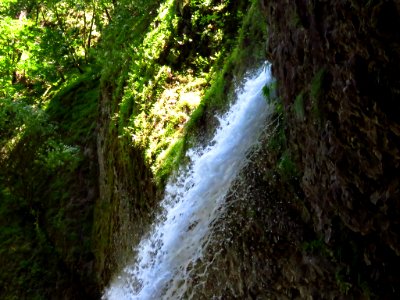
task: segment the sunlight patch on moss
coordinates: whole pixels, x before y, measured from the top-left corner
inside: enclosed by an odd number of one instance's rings
[[[126,126],[125,131],[131,136],[133,144],[145,150],[145,158],[147,163],[152,169],[155,174],[162,163],[168,148],[175,143],[182,136],[184,127],[191,114],[199,105],[203,90],[206,83],[205,79],[199,78],[194,78],[190,75],[185,77],[177,75],[174,79],[173,83],[166,85],[158,100],[149,110],[143,111],[138,115],[131,118],[131,126]]]
[[[160,53],[166,45],[168,39],[172,32],[171,27],[171,23],[173,29],[178,24],[174,20],[174,16],[173,12],[174,6],[174,1],[172,0],[167,1],[160,7],[158,16],[155,20],[151,25],[154,29],[147,34],[143,42],[143,48],[145,52],[145,58],[150,59],[155,59],[159,57]]]
[[[188,1],[179,6],[172,0],[167,0],[161,5],[152,21],[131,37],[131,42],[126,50],[130,62],[122,67],[116,91],[113,95],[115,106],[113,122],[118,129],[118,136],[126,138],[131,147],[142,149],[146,164],[152,170],[157,182],[163,181],[176,167],[186,145],[186,136],[194,129],[193,125],[202,115],[205,107],[212,110],[223,108],[230,97],[226,94],[234,83],[234,73],[240,76],[251,62],[249,58],[242,59],[242,50],[247,48],[244,42],[244,32],[256,32],[255,36],[262,35],[263,22],[257,21],[257,25],[249,26],[254,21],[248,18],[246,28],[241,30],[239,40],[233,41],[233,32],[240,29],[230,22],[244,19],[244,15],[240,4],[234,14],[228,10],[229,2],[219,3],[212,1]],[[257,9],[260,4],[255,0],[249,13],[254,19],[258,19]],[[183,7],[190,9],[191,15],[189,20],[182,16]],[[254,56],[253,46],[246,55]],[[235,55],[228,55],[236,45]],[[202,43],[206,43],[207,49]]]

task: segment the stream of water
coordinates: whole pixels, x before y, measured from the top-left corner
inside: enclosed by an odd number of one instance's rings
[[[128,266],[121,272],[104,292],[103,299],[116,300],[141,299],[181,299],[190,282],[190,274],[195,264],[201,262],[203,252],[212,237],[212,225],[224,211],[224,200],[233,181],[247,162],[249,152],[266,126],[266,121],[269,114],[269,107],[262,94],[262,87],[271,80],[270,66],[263,66],[255,75],[246,79],[242,88],[237,92],[236,100],[225,115],[219,118],[220,124],[213,138],[208,145],[190,150],[187,154],[191,163],[186,167],[181,169],[176,179],[167,185],[164,199],[161,202],[162,212],[148,235],[143,238],[136,249],[136,256],[132,264]]]

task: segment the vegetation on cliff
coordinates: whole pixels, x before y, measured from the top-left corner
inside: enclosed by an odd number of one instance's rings
[[[121,241],[115,246],[121,224],[118,220],[124,214],[118,208],[118,203],[128,207],[128,214],[139,221],[122,220],[146,227],[156,199],[155,185],[162,186],[169,175],[177,166],[188,143],[215,111],[222,108],[236,76],[241,76],[247,68],[263,60],[266,29],[258,1],[70,1],[28,1],[9,0],[1,2],[0,44],[1,48],[0,159],[1,260],[3,268],[0,293],[2,298],[95,298],[123,258],[113,259],[113,254],[127,252]],[[107,194],[102,183],[104,176],[109,180],[106,188],[115,189],[122,177],[127,191]],[[108,166],[101,165],[106,158]],[[128,237],[124,246],[130,246]],[[98,159],[98,151],[104,156]],[[109,206],[111,198],[115,203]]]
[[[116,269],[124,265],[132,253],[131,245],[136,243],[148,226],[159,196],[156,186],[163,187],[166,179],[182,160],[184,151],[197,135],[206,135],[207,123],[214,122],[212,116],[217,110],[221,110],[229,99],[226,95],[234,85],[234,77],[242,76],[247,68],[264,61],[266,28],[259,1],[190,1],[167,1],[152,11],[151,19],[134,17],[117,20],[116,26],[110,26],[103,38],[119,46],[113,49],[124,48],[119,56],[107,50],[103,59],[101,111],[98,139],[98,151],[106,160],[100,160],[100,199],[96,204],[95,231],[97,236],[95,248],[98,272],[101,276],[100,282],[105,284]],[[120,31],[125,25],[127,31],[125,39],[119,40]],[[130,47],[126,47],[126,36],[128,38]],[[257,42],[248,43],[251,37]],[[138,32],[130,32],[136,27]]]
[[[90,64],[93,58],[91,50],[99,38],[98,29],[106,24],[104,16],[94,14],[95,8],[76,1],[11,1],[0,2],[0,71],[1,75],[0,104],[0,220],[0,244],[2,271],[0,278],[0,297],[4,299],[32,299],[69,297],[77,298],[96,294],[89,264],[93,260],[91,252],[91,223],[93,219],[93,204],[97,194],[96,179],[97,170],[93,144],[93,135],[96,125],[99,82]]]
[[[264,89],[266,97],[276,110],[268,136],[234,188],[246,195],[239,199],[232,198],[228,210],[235,218],[226,221],[235,233],[221,247],[226,255],[215,262],[217,266],[231,266],[225,274],[209,275],[210,282],[219,277],[225,283],[223,292],[250,298],[262,294],[272,298],[389,298],[398,297],[400,250],[398,233],[399,163],[399,33],[400,8],[396,1],[371,0],[362,5],[356,1],[296,1],[283,5],[280,1],[238,0],[119,0],[90,1],[86,0],[2,0],[0,4],[0,262],[0,299],[97,298],[117,268],[124,265],[132,251],[131,245],[138,240],[152,220],[157,202],[167,179],[184,159],[185,149],[209,136],[215,122],[213,115],[224,110],[236,85],[244,73],[268,57],[272,62],[276,83]],[[264,268],[248,268],[256,262]]]

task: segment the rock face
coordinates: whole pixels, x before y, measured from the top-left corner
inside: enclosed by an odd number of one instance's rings
[[[372,295],[391,297],[400,293],[397,287],[400,279],[397,270],[400,265],[399,205],[400,129],[399,119],[400,107],[400,32],[400,3],[396,1],[318,1],[297,0],[293,1],[265,1],[269,26],[268,52],[273,64],[273,72],[278,82],[278,92],[284,106],[284,114],[288,144],[301,175],[301,187],[304,192],[305,205],[310,209],[314,230],[327,246],[341,251],[342,258],[350,270],[346,273],[350,282],[357,274],[367,282]]]
[[[118,136],[118,125],[113,123],[112,116],[115,108],[109,86],[103,86],[100,102],[100,111],[98,128],[97,143],[99,167],[99,199],[96,203],[94,221],[94,251],[96,258],[96,272],[100,278],[98,278],[99,286],[103,287],[110,279],[112,272],[125,265],[132,252],[132,247],[146,229],[150,219],[150,214],[156,201],[155,187],[150,170],[145,165],[142,152],[124,143],[124,139]]]
[[[400,112],[400,32],[400,3],[393,1],[368,1],[364,6],[354,1],[263,0],[258,3],[269,24],[268,56],[273,64],[273,71],[278,83],[278,94],[283,106],[283,115],[274,120],[277,131],[266,138],[253,160],[237,181],[227,202],[227,213],[215,227],[215,244],[210,244],[203,262],[193,268],[193,285],[189,291],[199,299],[218,297],[226,299],[333,299],[399,298],[400,278],[399,202],[400,126],[397,116]],[[95,222],[95,253],[100,285],[106,284],[115,268],[122,265],[131,252],[130,248],[144,232],[154,210],[157,194],[150,172],[143,161],[141,151],[130,146],[118,137],[118,125],[112,119],[118,109],[112,97],[116,87],[103,85],[98,130],[99,184],[100,200],[96,203]],[[184,16],[186,1],[177,1],[177,8]],[[245,39],[245,45],[257,42],[250,37]]]

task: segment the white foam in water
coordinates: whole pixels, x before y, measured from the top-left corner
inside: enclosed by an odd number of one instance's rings
[[[230,109],[220,120],[220,125],[209,145],[201,149],[191,149],[188,154],[191,163],[188,168],[180,170],[177,180],[167,185],[165,196],[161,203],[163,212],[159,217],[149,235],[141,241],[137,248],[137,256],[132,265],[127,266],[104,292],[103,299],[116,300],[141,299],[181,299],[189,283],[189,273],[194,263],[201,259],[203,250],[210,236],[210,228],[212,224],[222,213],[224,200],[232,182],[246,163],[246,156],[266,125],[266,121],[269,111],[267,103],[262,94],[262,87],[271,80],[270,67],[265,65],[255,77],[246,80],[242,91],[237,95],[237,99]]]

